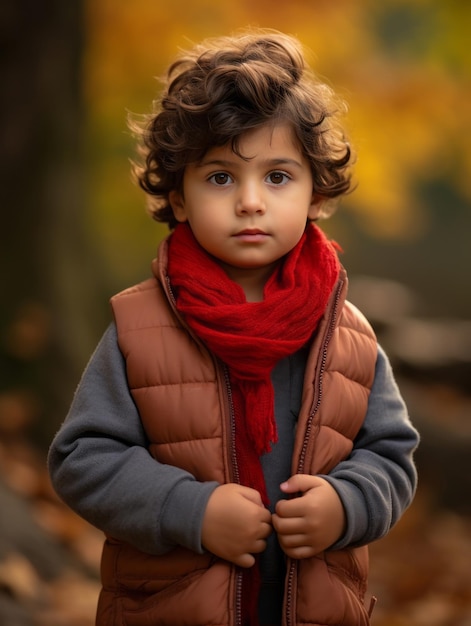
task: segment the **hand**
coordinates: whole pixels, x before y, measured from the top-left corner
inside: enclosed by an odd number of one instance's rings
[[[218,486],[209,499],[203,521],[202,532],[202,544],[209,551],[216,555],[241,567],[250,567],[256,562],[253,554],[263,552],[266,546],[266,539],[272,531],[270,512],[264,507],[260,495],[256,490],[236,484],[231,483]]]
[[[297,494],[301,491],[301,495],[292,499],[278,501],[275,509],[276,513],[272,517],[273,526],[278,535],[280,545],[287,556],[298,559],[308,558],[314,556],[334,544],[345,532],[346,517],[341,500],[334,488],[326,480],[319,477],[302,474],[296,474],[279,487],[285,494]]]

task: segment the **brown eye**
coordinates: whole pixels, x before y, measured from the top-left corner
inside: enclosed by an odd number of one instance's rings
[[[267,178],[271,184],[278,185],[282,185],[289,181],[289,177],[284,172],[278,171],[274,171],[269,174]]]
[[[231,181],[230,177],[227,173],[221,172],[219,172],[214,174],[209,178],[209,182],[210,181],[217,185],[221,186],[226,185]]]

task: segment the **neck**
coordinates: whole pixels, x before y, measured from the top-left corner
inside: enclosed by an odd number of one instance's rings
[[[273,272],[278,263],[277,262],[260,268],[238,268],[221,263],[219,263],[231,280],[238,284],[243,290],[245,294],[247,302],[260,302],[264,300],[264,288],[267,281]]]

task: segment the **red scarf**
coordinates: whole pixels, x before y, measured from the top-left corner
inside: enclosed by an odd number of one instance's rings
[[[229,277],[217,263],[196,241],[187,223],[178,225],[169,240],[168,269],[171,284],[175,291],[177,308],[193,331],[228,368],[231,383],[235,421],[236,449],[241,483],[257,489],[266,502],[265,486],[259,458],[278,439],[274,414],[274,393],[270,377],[271,371],[278,361],[300,349],[312,336],[324,311],[339,274],[339,263],[334,244],[329,242],[321,230],[313,224],[308,226],[300,241],[277,267],[265,285],[263,302],[247,302],[243,289]]]

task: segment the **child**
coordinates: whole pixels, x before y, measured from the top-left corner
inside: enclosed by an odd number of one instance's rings
[[[338,106],[330,89],[310,73],[296,39],[272,31],[252,31],[239,36],[211,40],[182,55],[169,69],[167,86],[156,112],[148,117],[141,131],[142,164],[135,167],[139,183],[148,195],[153,216],[173,231],[159,247],[152,278],[112,298],[114,320],[102,339],[83,376],[67,418],[50,447],[49,468],[56,491],[79,514],[106,533],[97,625],[234,626],[317,624],[368,625],[371,608],[365,605],[368,560],[366,544],[385,535],[411,502],[417,482],[412,456],[418,441],[385,356],[364,316],[346,300],[347,280],[334,246],[313,222],[332,211],[332,203],[350,190],[351,151],[338,124]]]

